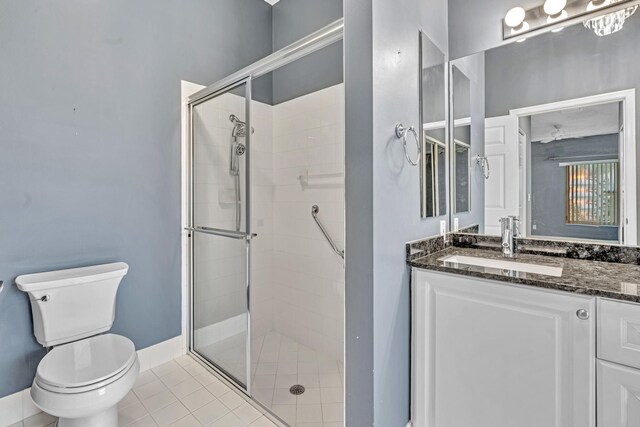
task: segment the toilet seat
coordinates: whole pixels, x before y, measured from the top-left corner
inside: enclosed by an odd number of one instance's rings
[[[135,347],[132,341],[125,337],[113,334],[105,334],[84,339],[55,347],[42,360],[38,366],[34,382],[38,384],[41,388],[52,392],[66,394],[82,393],[100,388],[112,383],[126,374],[133,365],[137,359]]]

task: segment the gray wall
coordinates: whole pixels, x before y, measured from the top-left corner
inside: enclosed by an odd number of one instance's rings
[[[470,145],[471,167],[469,175],[471,200],[469,212],[456,213],[452,215],[458,218],[460,229],[477,223],[480,227],[480,232],[484,232],[484,177],[481,169],[473,160],[477,155],[484,156],[485,106],[485,57],[483,52],[451,62],[469,78],[469,100],[463,99],[464,105],[468,103],[471,114],[471,128]]]
[[[618,240],[618,227],[601,227],[566,224],[566,168],[558,166],[559,160],[549,160],[550,157],[558,157],[586,155],[609,154],[615,153],[614,158],[618,158],[618,134],[586,137],[582,139],[570,139],[544,144],[537,142],[531,143],[531,172],[532,206],[531,218],[532,224],[536,225],[536,229],[531,231],[532,236],[545,236],[568,237],[584,239]]]
[[[606,37],[599,37],[580,25],[569,27],[558,33],[549,33],[530,39],[523,43],[511,44],[486,52],[486,116],[490,117],[508,114],[510,109],[570,99],[603,93],[635,88],[637,98],[640,88],[640,14],[636,13],[626,22],[622,31]],[[636,108],[636,136],[640,127],[640,108]],[[638,150],[638,164],[640,164],[640,150]],[[638,187],[640,190],[640,175],[638,175]],[[636,106],[640,102],[636,99]]]
[[[447,9],[445,0],[401,0],[394,2],[379,0],[345,0],[346,179],[346,305],[346,425],[353,427],[368,426],[403,427],[409,419],[410,393],[410,324],[409,271],[405,262],[404,245],[407,241],[439,233],[438,220],[422,220],[420,216],[419,169],[406,163],[401,145],[393,136],[395,124],[399,121],[416,126],[419,120],[419,97],[418,30],[423,28],[443,51],[447,51],[446,17]],[[403,25],[399,25],[393,16],[402,16]]]
[[[3,3],[0,51],[3,66],[0,75],[0,237],[0,277],[9,286],[0,296],[0,397],[28,387],[44,350],[34,339],[28,297],[11,285],[18,274],[116,261],[126,261],[131,267],[119,290],[113,332],[130,337],[140,349],[181,334],[180,129],[180,79],[209,84],[271,52],[271,7],[261,1],[218,0],[214,1],[120,0],[47,2],[24,0]]]
[[[345,31],[344,36],[345,63],[344,70],[346,124],[345,129],[345,189],[347,196],[345,202],[346,211],[345,262],[345,301],[347,309],[345,313],[345,400],[346,406],[345,425],[357,427],[373,426],[374,422],[374,339],[375,333],[373,325],[374,313],[374,238],[373,197],[373,53],[372,43],[373,7],[371,0],[344,0]]]
[[[502,21],[506,13],[513,7],[520,6],[527,10],[541,5],[544,1],[538,0],[448,0],[449,14],[449,52],[451,59],[459,58],[467,55],[496,47],[504,43],[502,37]]]
[[[413,0],[385,1],[345,0],[346,31],[345,35],[346,145],[347,241],[346,291],[347,315],[346,319],[347,361],[346,369],[347,409],[347,426],[368,426],[403,427],[409,419],[410,391],[410,323],[409,272],[405,262],[404,242],[437,233],[439,228],[438,221],[421,219],[419,169],[407,163],[400,143],[394,136],[394,128],[398,120],[417,127],[419,119],[419,98],[418,30],[422,27],[443,51],[447,52],[446,17],[446,3],[442,0]],[[402,25],[390,17],[402,16]]]
[[[336,43],[314,54],[292,63],[273,72],[273,103],[276,104],[338,84],[343,82],[343,43]],[[273,6],[273,51],[278,50],[315,31],[343,17],[343,0],[281,0]]]

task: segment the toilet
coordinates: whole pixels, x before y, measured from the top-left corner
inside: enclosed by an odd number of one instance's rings
[[[117,403],[132,389],[139,373],[139,362],[133,341],[123,336],[108,333],[114,321],[116,296],[119,285],[129,268],[126,263],[119,262],[101,265],[25,275],[16,278],[17,287],[29,295],[33,317],[34,335],[40,344],[50,349],[38,366],[31,390],[31,396],[36,406],[45,412],[58,417],[58,427],[118,427]]]

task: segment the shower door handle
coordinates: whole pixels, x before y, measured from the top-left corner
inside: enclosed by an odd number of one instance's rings
[[[185,227],[185,230],[189,231],[202,233],[212,235],[237,239],[241,239],[250,240],[258,236],[254,233],[246,233],[228,230],[206,227]]]

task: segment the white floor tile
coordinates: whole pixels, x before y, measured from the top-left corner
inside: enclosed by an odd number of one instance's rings
[[[182,382],[193,378],[189,373],[180,367],[179,368],[171,372],[166,375],[161,377],[161,380],[166,386],[170,388],[177,385]]]
[[[118,404],[118,411],[122,408],[124,408],[140,401],[133,391],[129,391],[125,396]]]
[[[221,418],[225,415],[231,411],[219,401],[215,400],[193,412],[194,417],[202,424],[205,425],[209,424]]]
[[[42,427],[47,426],[55,422],[57,418],[50,415],[42,412],[30,417],[23,420],[24,427]]]
[[[247,424],[242,421],[238,416],[233,413],[229,413],[220,419],[210,425],[210,427],[246,427]]]
[[[332,403],[342,403],[344,399],[343,393],[343,389],[340,387],[333,387],[329,388],[321,388],[320,390],[321,396],[321,400],[323,404]]]
[[[323,404],[322,406],[323,420],[326,422],[336,422],[343,421],[343,405],[339,403],[335,403],[333,404]]]
[[[227,393],[232,390],[231,388],[218,379],[216,378],[213,382],[208,385],[207,385],[206,389],[215,396],[218,397],[222,395]]]
[[[175,402],[157,411],[150,413],[158,425],[162,427],[165,427],[173,423],[190,414],[189,410],[180,402]]]
[[[192,415],[190,414],[185,417],[171,424],[170,423],[170,427],[199,427],[201,426],[200,422]]]
[[[246,402],[241,396],[234,391],[231,391],[217,398],[223,403],[223,404],[231,410],[233,410],[237,408]]]
[[[135,383],[133,389],[138,388],[143,385],[147,384],[158,379],[158,377],[150,370],[146,370],[148,371],[140,372],[140,373]]]
[[[249,424],[261,417],[263,414],[258,410],[250,404],[246,402],[240,406],[233,411],[245,424]]]
[[[217,399],[207,390],[203,388],[193,393],[182,398],[181,401],[191,412],[193,412],[211,402],[215,401]]]
[[[133,390],[137,397],[141,400],[143,400],[158,394],[165,391],[168,391],[167,387],[158,379],[157,379],[138,387],[134,387]]]
[[[302,395],[297,396],[297,405],[321,405],[321,394],[319,388],[307,388]]]
[[[174,386],[170,387],[171,392],[175,395],[180,399],[204,387],[190,375],[188,379]]]
[[[159,377],[162,377],[182,367],[175,361],[173,360],[151,369],[151,371]]]
[[[123,408],[118,408],[118,422],[120,426],[126,426],[142,418],[148,414],[148,412],[141,402],[137,401],[132,404],[127,406]]]
[[[323,422],[323,414],[321,405],[297,405],[296,423],[308,423]]]
[[[273,398],[272,403],[278,405],[294,405],[297,403],[296,396],[291,394],[288,389],[275,389],[273,392]]]
[[[296,422],[296,405],[275,405],[275,404],[271,406],[273,411],[276,415],[289,424],[294,425]]]
[[[151,416],[152,415],[147,415],[126,427],[158,427],[158,425],[155,421]]]
[[[142,403],[148,412],[152,413],[173,403],[178,400],[175,395],[173,395],[168,389],[146,399],[142,399]]]
[[[266,416],[262,416],[262,417],[258,419],[249,425],[249,427],[274,427],[274,425]]]

